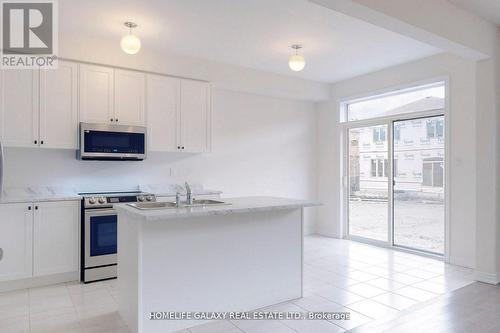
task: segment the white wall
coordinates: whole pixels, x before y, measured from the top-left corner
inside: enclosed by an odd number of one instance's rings
[[[450,84],[450,162],[450,224],[450,248],[449,257],[451,263],[474,268],[475,257],[476,179],[476,132],[475,95],[476,67],[473,61],[464,60],[451,55],[442,54],[337,83],[332,86],[330,102],[321,103],[318,108],[318,142],[320,148],[318,166],[318,198],[326,205],[318,211],[318,232],[336,237],[340,236],[340,213],[339,199],[341,186],[340,167],[341,162],[338,105],[339,100],[433,78],[447,76]]]
[[[204,184],[205,187],[224,191],[224,196],[269,195],[295,198],[316,199],[316,116],[314,103],[267,97],[218,89],[213,89],[213,152],[208,154],[153,153],[144,162],[84,161],[76,160],[74,150],[58,150],[7,148],[5,153],[6,157],[5,183],[6,187],[37,186],[46,185],[77,188],[90,191],[128,188],[142,184],[162,184],[187,181]],[[306,229],[311,233],[314,229],[314,208],[310,208],[306,216]],[[174,176],[170,176],[170,168],[174,171]]]

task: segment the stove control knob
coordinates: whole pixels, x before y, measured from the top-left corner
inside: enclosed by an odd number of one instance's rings
[[[93,197],[91,198],[89,198],[88,202],[91,204],[95,204],[96,202],[95,198]]]
[[[102,204],[106,203],[106,199],[104,197],[100,197],[98,200],[99,203]]]
[[[146,199],[142,196],[138,196],[137,200],[138,198],[138,202],[139,200],[141,202],[145,200]]]
[[[153,199],[153,197],[151,196],[147,196],[146,199],[148,201],[152,201]]]

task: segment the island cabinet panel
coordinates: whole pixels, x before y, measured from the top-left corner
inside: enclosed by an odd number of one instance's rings
[[[157,75],[148,75],[147,80],[147,113],[148,135],[148,149],[152,151],[157,151],[174,152],[180,150],[180,132],[179,128],[180,124],[180,79]]]
[[[79,202],[75,201],[67,201],[65,202],[47,202],[34,204],[34,235],[33,239],[34,243],[34,276],[71,272],[78,271],[79,263],[79,228],[80,222],[79,215]]]
[[[0,281],[6,281],[32,277],[32,246],[33,224],[33,210],[31,204],[23,203],[15,203],[13,204],[0,204]]]
[[[120,314],[133,332],[164,333],[173,332],[203,323],[195,320],[149,320],[149,315],[162,309],[174,312],[208,312],[249,311],[302,297],[302,209],[296,207],[264,211],[260,208],[255,210],[249,208],[246,212],[232,213],[231,209],[242,209],[234,201],[223,214],[221,208],[214,214],[203,215],[207,210],[193,210],[190,217],[187,212],[182,218],[167,217],[175,212],[165,210],[164,220],[158,213],[153,219],[147,219],[155,213],[135,212],[119,207],[118,246],[118,301]]]

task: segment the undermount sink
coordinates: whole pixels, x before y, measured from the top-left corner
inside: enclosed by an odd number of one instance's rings
[[[128,205],[137,209],[144,210],[162,209],[169,208],[175,208],[177,207],[176,203],[172,202],[142,202],[138,203],[134,203],[128,204]]]
[[[200,199],[198,200],[193,200],[193,204],[189,204],[182,202],[179,206],[174,202],[147,202],[133,203],[127,204],[130,206],[140,210],[146,210],[169,209],[173,208],[194,207],[204,206],[223,205],[230,205],[230,203],[222,202],[224,201],[205,199]]]

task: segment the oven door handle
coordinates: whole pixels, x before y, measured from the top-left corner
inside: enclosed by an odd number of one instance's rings
[[[106,208],[102,208],[104,209],[97,209],[85,210],[85,214],[86,218],[88,215],[89,217],[98,216],[113,215],[117,215],[117,211],[114,209]]]

